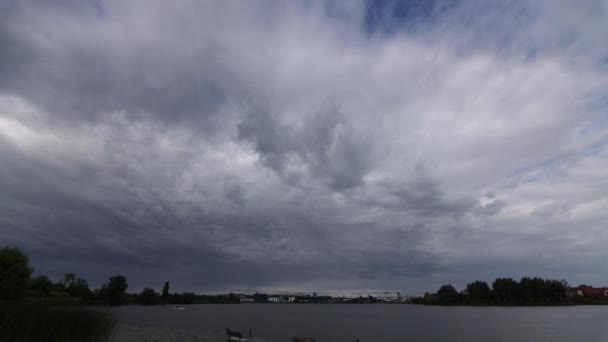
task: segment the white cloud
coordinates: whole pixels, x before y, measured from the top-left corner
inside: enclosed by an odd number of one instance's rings
[[[76,198],[85,197],[91,207],[102,207],[128,228],[123,240],[111,229],[89,242],[102,250],[115,243],[128,251],[133,234],[153,245],[165,239],[169,250],[196,247],[260,266],[270,283],[281,276],[272,268],[301,270],[291,281],[348,278],[356,285],[369,286],[371,279],[407,287],[406,280],[426,275],[432,284],[464,269],[474,269],[483,277],[532,270],[524,264],[531,261],[539,274],[556,272],[556,256],[563,247],[576,265],[596,266],[597,255],[578,254],[581,246],[597,250],[606,242],[603,236],[585,241],[587,235],[596,234],[605,220],[608,123],[600,100],[608,85],[605,66],[598,63],[608,50],[600,45],[606,14],[604,6],[521,4],[523,13],[485,6],[479,18],[469,2],[420,24],[419,30],[397,30],[393,35],[371,34],[363,29],[363,5],[344,6],[344,17],[331,16],[321,4],[208,4],[108,1],[100,13],[84,5],[73,8],[23,4],[3,27],[8,36],[24,45],[25,68],[17,70],[13,80],[0,85],[0,135],[51,172],[62,171],[50,182]],[[0,156],[13,163],[14,170],[0,175],[7,179],[27,167],[10,146]],[[54,215],[96,226],[96,222],[59,210]],[[7,229],[19,242],[34,238],[15,230],[16,222]],[[26,202],[17,183],[9,198]],[[44,225],[47,221],[28,218],[22,224]],[[562,276],[586,273],[573,266]],[[495,264],[491,266],[478,260],[485,257]],[[473,17],[465,26],[463,14]]]

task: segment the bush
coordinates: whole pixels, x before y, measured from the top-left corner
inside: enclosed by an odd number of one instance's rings
[[[32,270],[29,266],[29,257],[17,248],[8,247],[0,249],[0,299],[18,299],[22,297],[27,289],[27,286]]]
[[[38,342],[42,341],[53,342],[70,342],[103,341],[108,339],[114,326],[113,320],[109,313],[101,311],[76,308],[58,308],[36,305],[22,305],[0,303],[0,342]]]
[[[40,293],[45,296],[50,296],[53,288],[53,283],[47,276],[41,275],[30,279],[30,283],[29,286],[31,290],[36,291]]]
[[[121,275],[117,275],[110,278],[109,282],[103,285],[101,289],[97,293],[97,297],[102,300],[105,300],[108,304],[113,305],[121,305],[125,300],[126,294],[126,290],[128,287],[125,277]]]
[[[138,296],[138,300],[139,304],[144,305],[156,305],[161,303],[161,296],[152,289],[150,288],[145,288]]]

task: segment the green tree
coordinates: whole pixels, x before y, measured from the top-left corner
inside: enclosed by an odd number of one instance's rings
[[[30,279],[30,289],[37,291],[41,293],[46,296],[50,296],[51,292],[53,288],[53,284],[51,280],[46,276],[45,275],[41,275]]]
[[[194,293],[188,292],[184,292],[182,295],[183,304],[194,304],[196,299],[196,295]]]
[[[167,302],[169,297],[169,283],[170,282],[166,281],[163,287],[162,292],[162,298],[163,302]]]
[[[119,305],[123,303],[125,295],[126,289],[129,288],[125,277],[121,275],[117,275],[110,278],[108,283],[104,284],[101,289],[99,295],[104,299],[111,305]]]
[[[558,301],[566,299],[568,289],[567,282],[564,280],[560,281],[556,280],[545,280],[544,293],[546,298],[554,301]]]
[[[161,300],[161,299],[160,295],[150,288],[144,288],[140,294],[138,296],[138,302],[143,305],[153,305],[160,304]]]
[[[269,295],[264,293],[260,293],[256,292],[253,296],[255,301],[264,303],[268,302]],[[360,302],[363,302],[363,299],[360,295]]]
[[[545,280],[537,277],[532,278],[528,277],[522,277],[519,284],[521,291],[522,298],[528,301],[535,301],[542,300],[546,297],[545,290]]]
[[[240,303],[240,299],[239,298],[236,294],[232,293],[229,293],[228,298],[228,302],[233,303]]]
[[[0,299],[17,299],[23,296],[27,287],[32,270],[29,266],[29,259],[27,255],[17,248],[10,247],[6,247],[0,250]]]
[[[75,274],[73,273],[68,273],[64,275],[64,277],[60,282],[65,289],[67,289],[67,288],[75,283],[77,278]]]
[[[94,294],[90,289],[87,280],[81,277],[77,277],[74,273],[67,273],[64,277],[62,281],[60,282],[65,292],[69,293],[72,296],[77,297],[88,300],[92,300],[94,298]]]
[[[510,302],[521,298],[521,291],[519,285],[519,283],[511,278],[496,278],[492,285],[492,288],[495,296],[500,300],[506,302]]]
[[[433,293],[425,292],[424,296],[422,297],[422,301],[424,304],[431,305],[435,305],[439,304],[438,295],[435,293]]]
[[[479,300],[486,300],[490,298],[491,292],[489,285],[484,281],[477,280],[472,283],[468,284],[465,291],[469,298],[469,299],[474,301]]]
[[[450,284],[446,284],[448,285],[442,285],[438,291],[437,290],[437,295],[438,299],[441,304],[450,304],[455,303],[459,300],[459,296],[460,298],[458,291]]]
[[[169,299],[168,300],[170,304],[184,304],[184,299],[182,294],[176,293],[174,293],[169,295]]]
[[[534,299],[533,282],[532,278],[528,277],[522,277],[519,283],[522,295],[523,298],[528,301],[533,301]]]

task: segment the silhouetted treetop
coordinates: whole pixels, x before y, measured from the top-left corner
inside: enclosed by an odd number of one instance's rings
[[[33,270],[29,265],[29,257],[18,248],[8,247],[4,248],[0,249],[0,299],[17,299],[23,296],[27,288],[28,282]]]

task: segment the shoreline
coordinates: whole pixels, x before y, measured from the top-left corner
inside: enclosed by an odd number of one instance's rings
[[[414,303],[408,303],[408,304],[420,306],[432,306],[455,307],[557,307],[580,306],[597,306],[608,305],[608,302],[588,303],[571,303],[512,303],[508,304],[490,303],[466,303],[456,304],[436,304]]]

